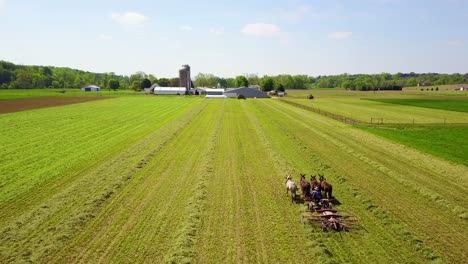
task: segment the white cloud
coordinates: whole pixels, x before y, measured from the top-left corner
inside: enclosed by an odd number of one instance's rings
[[[145,23],[148,19],[149,18],[143,15],[143,14],[132,12],[126,12],[124,13],[113,13],[111,14],[111,18],[115,21],[123,25],[141,25]]]
[[[102,34],[98,36],[98,39],[101,40],[108,41],[112,40],[112,36],[104,34]]]
[[[447,42],[448,45],[453,46],[463,46],[464,44],[465,43],[461,40],[451,40]]]
[[[334,39],[345,39],[351,37],[352,33],[353,32],[332,32],[328,34],[328,37]]]
[[[192,31],[193,28],[191,26],[185,25],[183,27],[182,25],[179,29],[183,31]]]
[[[5,7],[6,1],[6,0],[0,0],[0,7],[1,9],[4,5]]]
[[[215,35],[219,36],[224,34],[224,29],[222,28],[211,28],[210,31],[210,33]]]
[[[256,23],[252,24],[246,24],[242,30],[240,31],[244,34],[248,35],[267,36],[271,36],[278,35],[281,31],[281,30],[278,26],[274,24],[259,23]]]

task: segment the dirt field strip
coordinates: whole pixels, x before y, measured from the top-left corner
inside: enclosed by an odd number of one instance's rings
[[[32,98],[12,99],[4,100],[0,100],[0,114],[21,111],[34,109],[51,107],[60,106],[85,102],[99,100],[110,99],[113,97],[100,96],[94,97],[88,96],[90,97],[50,97]]]
[[[467,225],[466,220],[461,219],[467,209],[462,206],[467,204],[463,189],[455,186],[460,185],[465,186],[468,175],[465,166],[458,166],[398,145],[387,142],[371,135],[366,135],[333,121],[303,112],[303,110],[291,108],[284,105],[270,111],[289,113],[287,118],[277,120],[282,127],[295,127],[289,131],[295,138],[299,138],[302,143],[314,150],[318,157],[346,179],[348,184],[357,187],[384,210],[389,212],[422,238],[424,242],[438,250],[442,254],[451,262],[463,259],[463,251],[459,247],[466,236],[465,232],[459,232],[460,228]],[[432,191],[436,198],[430,198],[432,194],[424,194],[425,190],[412,185],[411,181],[417,182],[422,175],[435,182],[443,182],[448,184],[446,188],[455,191],[451,196],[459,200],[453,205],[460,209],[452,210],[442,207],[437,203],[438,199],[450,200],[445,198],[449,192],[445,192],[439,188]],[[457,178],[446,181],[446,175],[458,175]],[[300,125],[287,124],[293,122]],[[346,137],[347,141],[339,140]],[[383,151],[382,155],[375,154]],[[421,173],[422,168],[427,169]],[[461,189],[460,193],[455,192]]]

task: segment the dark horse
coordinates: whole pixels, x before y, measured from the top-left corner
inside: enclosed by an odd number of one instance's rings
[[[329,199],[332,198],[332,185],[327,182],[326,181],[324,177],[324,176],[319,174],[320,178],[319,177],[320,182],[319,186],[320,190],[325,192],[325,196]]]
[[[301,176],[301,183],[300,181],[301,186],[301,190],[304,198],[311,198],[311,186],[309,182],[305,179],[305,174],[300,174]]]
[[[310,182],[311,180],[312,190],[315,190],[315,188],[319,188],[320,190],[319,185],[319,183],[316,178],[316,176],[312,175],[311,174]]]

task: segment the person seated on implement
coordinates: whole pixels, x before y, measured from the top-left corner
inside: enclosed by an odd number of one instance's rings
[[[312,193],[312,198],[313,200],[316,204],[318,207],[321,198],[321,194],[318,187],[315,187],[315,188]]]

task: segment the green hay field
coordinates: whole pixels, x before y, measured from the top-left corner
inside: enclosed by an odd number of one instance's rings
[[[464,112],[468,112],[468,96],[465,100],[434,100],[412,99],[368,99],[370,100],[378,102],[393,104],[412,106],[428,108],[455,111]]]
[[[96,263],[122,262],[179,263],[461,263],[466,259],[465,241],[468,234],[468,171],[465,165],[433,156],[354,127],[273,99],[213,100],[199,98],[142,96],[118,98],[0,115],[0,263],[15,263]],[[284,178],[289,173],[297,183],[300,173],[314,174],[322,173],[333,186],[335,195],[341,203],[336,208],[351,212],[359,217],[359,224],[348,233],[324,232],[317,226],[301,226],[298,213],[306,206],[291,202],[285,191]]]
[[[441,124],[448,123],[468,123],[468,114],[465,112],[457,112],[438,109],[419,107],[408,105],[402,105],[390,103],[386,103],[379,101],[362,100],[358,98],[319,98],[314,100],[300,99],[284,99],[287,100],[293,100],[293,102],[301,104],[349,118],[365,122],[377,122],[377,118],[383,120],[383,123],[401,123],[412,124],[437,123]],[[465,101],[461,102],[458,107],[465,105]],[[451,103],[455,105],[458,101]],[[437,105],[436,99],[434,104]]]

